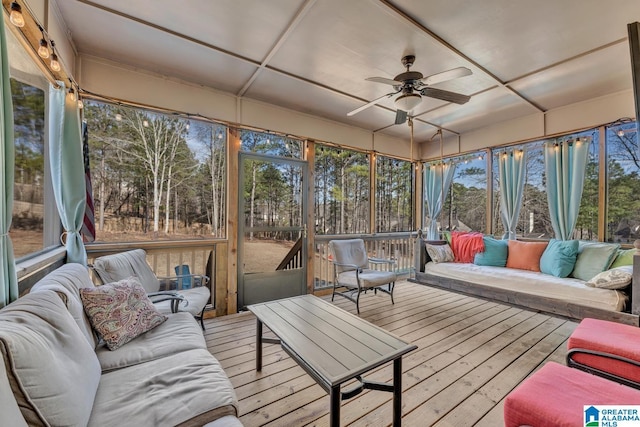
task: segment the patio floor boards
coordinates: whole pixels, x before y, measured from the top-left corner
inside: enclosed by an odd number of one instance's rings
[[[397,284],[394,294],[395,305],[391,305],[388,295],[368,293],[360,298],[361,317],[417,345],[418,349],[403,357],[403,426],[476,426],[493,427],[502,425],[502,403],[505,396],[525,378],[550,359],[564,364],[567,338],[577,326],[576,322],[403,281]],[[264,345],[262,373],[255,372],[255,318],[249,311],[237,314],[206,320],[205,336],[209,349],[220,361],[235,388],[240,403],[240,419],[246,427],[263,426],[328,426],[329,396],[277,345]],[[358,396],[342,403],[341,426],[390,426],[392,419],[391,393],[366,391]],[[364,377],[371,380],[390,382],[392,377],[392,363],[371,372]],[[337,296],[335,304],[355,314],[355,304]]]

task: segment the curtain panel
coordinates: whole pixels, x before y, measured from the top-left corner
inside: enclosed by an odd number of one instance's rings
[[[0,93],[2,100],[0,107],[0,186],[3,191],[0,200],[0,309],[18,298],[18,284],[12,242],[8,233],[11,226],[13,210],[15,161],[13,105],[11,91],[7,47],[4,23],[4,19],[0,19]]]
[[[66,235],[67,262],[74,263],[87,264],[86,252],[80,231],[83,225],[86,201],[86,190],[83,163],[81,131],[79,113],[77,102],[66,94],[64,83],[58,82],[59,88],[50,85],[49,107],[49,131],[50,139],[49,143],[51,168],[53,188],[57,207]]]
[[[556,240],[570,240],[577,221],[584,186],[585,174],[589,151],[589,142],[579,139],[575,141],[566,141],[546,144],[544,151],[547,195],[551,220]]]
[[[500,215],[505,231],[502,239],[507,239],[512,240],[516,239],[516,229],[522,202],[522,196],[524,188],[526,163],[526,151],[522,149],[502,153],[498,155],[499,182],[500,190]]]
[[[455,164],[451,163],[439,163],[441,164],[429,165],[426,166],[424,176],[424,187],[426,210],[428,216],[430,220],[427,235],[427,240],[435,240],[439,238],[438,234],[437,219],[442,209],[444,201],[444,195],[447,194],[451,185],[455,171]]]

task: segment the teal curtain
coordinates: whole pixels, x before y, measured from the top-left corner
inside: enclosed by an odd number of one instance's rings
[[[7,48],[3,16],[0,19],[0,93],[2,100],[0,107],[0,187],[4,190],[0,199],[0,308],[5,306],[18,298],[18,285],[12,242],[9,233],[11,225],[13,211],[15,154],[14,149],[14,123]]]
[[[589,151],[589,145],[587,141],[578,140],[574,141],[566,141],[554,143],[547,143],[544,150],[547,194],[550,216],[556,239],[561,240],[570,240],[575,227],[579,211],[584,184],[585,174]]]
[[[524,188],[526,159],[526,152],[520,149],[502,153],[498,155],[499,182],[500,190],[500,213],[505,231],[502,239],[516,240],[516,228],[522,202],[522,196]]]
[[[455,164],[449,163],[444,164],[426,165],[424,176],[424,190],[427,214],[430,219],[429,227],[427,233],[427,240],[438,240],[437,218],[441,211],[443,206],[444,195],[448,193],[455,171]]]
[[[74,263],[87,264],[86,252],[80,231],[83,225],[84,214],[86,202],[86,192],[82,150],[81,127],[77,102],[66,94],[64,83],[58,82],[59,88],[50,84],[49,109],[50,161],[53,187],[56,203],[62,224],[66,231],[67,262]]]

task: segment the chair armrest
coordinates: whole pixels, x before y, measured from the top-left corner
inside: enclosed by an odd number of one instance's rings
[[[387,264],[394,265],[396,264],[396,260],[391,259],[373,258],[368,258],[368,261],[373,264]]]
[[[349,264],[339,263],[335,261],[333,261],[334,266],[342,267],[346,267],[355,269],[359,269],[360,267],[354,264]]]
[[[184,303],[185,308],[190,302],[180,295],[175,292],[171,291],[160,291],[158,292],[147,293],[147,295],[153,304],[165,301],[171,301],[171,309],[172,313],[178,313],[179,303]]]

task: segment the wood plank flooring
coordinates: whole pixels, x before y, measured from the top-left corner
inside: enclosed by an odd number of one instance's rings
[[[368,293],[360,298],[361,317],[417,345],[418,349],[403,357],[403,426],[491,427],[502,426],[503,398],[526,377],[550,360],[564,364],[567,338],[578,324],[574,322],[404,281],[397,284],[392,306],[388,295]],[[241,420],[246,427],[265,426],[328,426],[329,396],[277,345],[264,345],[262,373],[255,372],[255,317],[250,313],[243,313],[206,320],[205,336],[209,349],[221,363],[234,386],[239,400]],[[341,426],[390,426],[392,418],[391,393],[367,391],[341,404]],[[392,380],[392,365],[369,372],[366,379],[388,382]],[[335,304],[355,314],[355,305],[347,299],[336,297]]]

